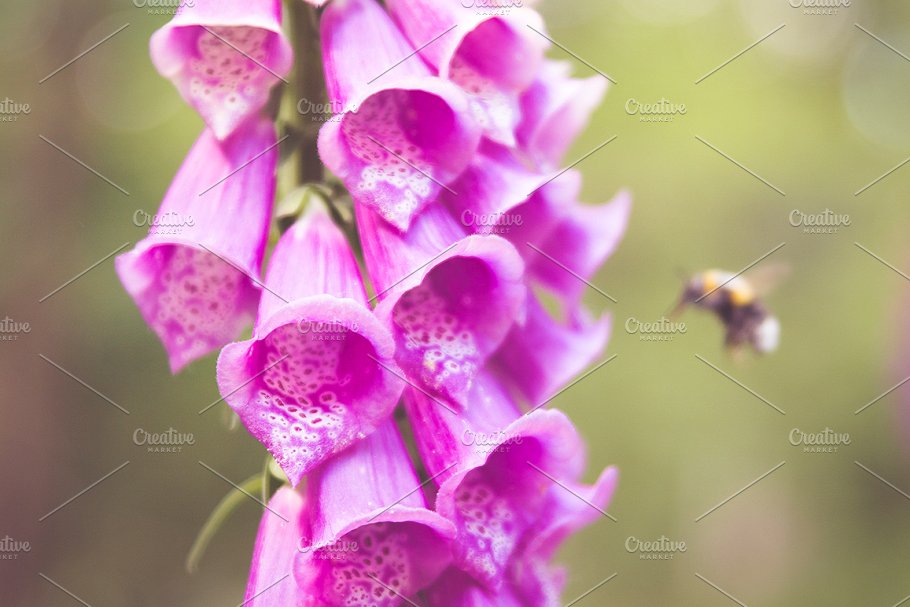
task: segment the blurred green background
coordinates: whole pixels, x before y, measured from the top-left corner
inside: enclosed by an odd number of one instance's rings
[[[853,194],[906,159],[910,148],[910,58],[910,9],[904,0],[855,1],[831,15],[811,15],[783,0],[572,0],[540,3],[552,37],[585,62],[555,47],[551,56],[573,61],[578,77],[593,74],[586,61],[618,81],[566,159],[570,163],[615,134],[619,138],[580,164],[586,201],[602,201],[624,186],[634,192],[634,212],[624,243],[594,282],[619,300],[614,306],[591,290],[588,303],[615,316],[609,352],[619,358],[558,397],[556,404],[572,416],[590,445],[589,481],[606,464],[621,467],[621,484],[606,518],[569,541],[560,558],[569,568],[566,603],[618,572],[579,605],[733,605],[696,573],[748,605],[894,605],[910,594],[910,496],[908,455],[910,387],[903,386],[857,415],[853,413],[908,375],[910,283],[855,245],[910,273],[910,165],[899,169],[859,195]],[[169,18],[125,1],[4,3],[0,25],[0,96],[31,109],[0,125],[0,255],[0,314],[32,329],[0,343],[0,534],[31,547],[0,561],[0,604],[73,606],[75,600],[38,575],[45,575],[93,606],[236,605],[241,600],[260,509],[250,500],[215,540],[196,575],[185,574],[183,562],[196,531],[230,486],[197,463],[201,461],[237,483],[261,469],[264,451],[243,431],[228,431],[220,405],[203,415],[196,413],[217,398],[213,356],[171,378],[161,346],[144,325],[107,261],[40,304],[39,299],[119,246],[145,236],[132,220],[137,209],[152,213],[202,124],[149,64],[147,38]],[[740,269],[784,241],[772,259],[790,264],[790,277],[767,299],[784,328],[780,351],[736,363],[723,352],[721,327],[711,317],[690,310],[683,318],[690,329],[670,342],[645,342],[623,330],[627,318],[654,322],[671,307],[681,288],[679,270]],[[172,427],[198,439],[179,454],[151,454],[132,442],[137,428],[158,433]],[[828,208],[853,220],[836,234],[808,235],[789,225],[790,211],[819,212]],[[792,428],[817,433],[827,427],[852,438],[835,453],[806,454],[787,441]],[[652,540],[663,536],[688,546],[668,560],[642,560],[624,548],[628,537]],[[624,110],[629,99],[651,104],[665,98],[688,109],[668,123],[644,123]],[[38,81],[127,22],[130,26],[41,85]],[[130,411],[128,416],[40,358],[44,355]],[[47,519],[38,519],[127,460],[130,464]],[[38,137],[44,136],[129,192],[126,196]],[[787,26],[696,85],[696,80],[783,23]],[[703,519],[694,519],[781,462],[787,463]],[[696,353],[786,412],[784,416],[695,357]],[[778,193],[695,138],[702,138],[785,193]]]

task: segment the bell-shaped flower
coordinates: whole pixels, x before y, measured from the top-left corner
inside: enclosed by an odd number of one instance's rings
[[[282,236],[271,257],[257,320],[251,340],[226,345],[218,360],[217,378],[220,392],[253,436],[267,448],[295,486],[314,466],[372,432],[392,411],[404,387],[394,360],[394,343],[389,333],[368,308],[359,269],[347,241],[320,201],[313,200],[304,216]]]
[[[296,607],[302,604],[303,595],[294,578],[295,558],[305,538],[302,526],[302,517],[304,513],[304,497],[289,486],[282,486],[272,497],[262,515],[253,553],[249,578],[243,604],[249,607],[269,607],[277,605],[288,607]]]
[[[520,147],[535,164],[542,169],[553,169],[559,164],[571,144],[588,123],[591,114],[600,103],[607,90],[608,82],[603,76],[597,75],[582,79],[570,78],[571,66],[568,62],[547,61],[543,65],[536,80],[521,97],[521,121],[516,130],[517,141]]]
[[[514,326],[492,361],[499,374],[508,385],[513,386],[532,407],[543,404],[604,353],[611,331],[611,319],[608,313],[595,320],[582,306],[577,306],[567,312],[565,320],[561,321],[552,317],[536,297],[529,297],[526,323]]]
[[[533,244],[532,249],[536,255],[534,259],[528,258],[527,270],[529,278],[540,284],[557,296],[567,309],[573,309],[578,305],[585,290],[591,288],[588,283],[604,262],[618,247],[626,230],[631,210],[631,195],[623,189],[610,201],[597,205],[584,204],[573,200],[567,205],[561,218],[546,238],[538,244]]]
[[[611,496],[616,482],[616,469],[607,469],[593,486],[585,486],[579,483],[585,464],[584,445],[575,428],[563,413],[553,410],[537,410],[522,416],[502,386],[487,372],[478,377],[466,408],[455,413],[412,388],[405,391],[406,408],[414,428],[417,445],[429,472],[439,483],[436,506],[438,512],[454,523],[457,533],[454,549],[454,564],[493,591],[500,589],[514,559],[526,555],[549,558],[553,544],[567,532],[599,515]]]
[[[394,422],[390,419],[367,438],[329,460],[308,477],[303,525],[308,538],[296,560],[296,581],[305,595],[302,607],[397,607],[412,603],[415,594],[432,583],[451,563],[451,541],[455,531],[450,522],[427,508],[420,484]]]
[[[225,138],[250,116],[258,112],[268,100],[271,88],[289,72],[293,61],[292,47],[281,30],[281,0],[195,0],[183,3],[172,20],[153,34],[150,44],[152,61],[161,75],[171,80],[182,96],[199,114],[219,139]]]
[[[322,44],[327,88],[331,105],[340,109],[341,115],[323,126],[319,138],[319,152],[324,163],[342,180],[357,202],[369,206],[401,230],[406,230],[414,217],[460,174],[470,161],[479,143],[480,130],[471,117],[466,96],[453,84],[432,75],[391,19],[374,0],[341,0],[328,5],[321,18]]]
[[[226,141],[219,142],[210,130],[204,131],[187,156],[167,192],[156,217],[165,220],[153,223],[148,235],[133,250],[118,257],[114,265],[122,283],[137,305],[145,321],[159,337],[168,353],[172,372],[176,373],[190,362],[230,342],[251,322],[259,299],[258,280],[267,238],[274,193],[277,157],[275,128],[267,120],[252,119]]]
[[[506,145],[514,145],[516,141],[514,132],[521,116],[519,95],[531,85],[544,59],[544,53],[549,44],[541,17],[531,9],[515,7],[494,15],[456,0],[389,0],[386,5],[415,47],[419,47],[421,56],[445,78],[456,84],[470,96],[472,111],[488,138]]]
[[[441,575],[434,584],[425,590],[423,594],[426,598],[426,607],[550,607],[542,603],[524,603],[517,597],[509,583],[503,584],[497,591],[492,591],[486,588],[469,575],[456,567],[452,566]]]
[[[563,218],[571,202],[576,201],[581,188],[581,177],[577,171],[568,171],[562,174],[542,173],[528,167],[518,158],[513,150],[485,139],[471,164],[453,185],[453,192],[441,191],[439,199],[469,232],[479,234],[496,234],[512,242],[523,257],[535,263],[537,254],[528,245],[543,242]]]
[[[390,328],[396,343],[396,359],[410,381],[431,393],[458,404],[467,393],[476,374],[505,338],[512,324],[523,319],[526,290],[523,280],[524,264],[513,246],[498,236],[465,236],[464,230],[443,206],[434,204],[418,217],[408,232],[401,234],[372,211],[360,205],[357,216],[366,265],[377,294],[376,313]]]

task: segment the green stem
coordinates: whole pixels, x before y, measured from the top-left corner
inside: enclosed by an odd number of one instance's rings
[[[261,474],[257,474],[244,481],[238,488],[231,491],[220,501],[202,527],[193,544],[188,554],[185,565],[188,572],[193,573],[198,569],[198,565],[208,546],[221,527],[235,510],[245,501],[249,499],[249,494],[262,486]]]
[[[295,65],[290,77],[290,84],[285,87],[279,117],[293,143],[293,148],[286,161],[280,179],[280,192],[283,196],[302,184],[323,182],[324,174],[323,166],[317,152],[317,139],[320,126],[319,116],[311,113],[303,114],[297,109],[302,100],[307,107],[322,106],[327,103],[320,44],[318,10],[301,0],[286,0],[285,5],[285,20],[295,57]]]

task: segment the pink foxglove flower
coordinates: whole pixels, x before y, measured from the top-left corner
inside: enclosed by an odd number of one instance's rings
[[[606,91],[608,82],[604,77],[597,75],[584,79],[574,79],[569,76],[571,65],[566,62],[546,61],[536,81],[523,95],[521,101],[522,119],[516,130],[518,144],[538,166],[544,169],[554,169],[561,161],[569,146],[586,125],[592,112],[600,103]]]
[[[442,191],[439,198],[468,231],[478,234],[494,234],[510,240],[525,258],[535,262],[537,254],[527,244],[541,244],[564,216],[570,204],[576,200],[581,188],[581,178],[578,172],[570,171],[560,174],[541,173],[530,169],[507,147],[485,140],[471,164],[453,185],[451,191]]]
[[[457,403],[466,395],[477,372],[505,338],[512,323],[523,319],[526,290],[523,280],[524,263],[512,245],[497,236],[465,236],[462,228],[442,205],[433,205],[417,218],[407,234],[401,234],[370,210],[359,207],[358,222],[366,264],[379,299],[375,313],[391,328],[396,344],[396,359],[410,380],[430,392]]]
[[[249,578],[243,604],[248,607],[269,607],[277,605],[285,607],[296,607],[302,603],[303,596],[293,577],[294,563],[304,537],[304,532],[301,526],[304,509],[303,495],[284,485],[273,495],[262,515],[253,554]]]
[[[482,374],[474,385],[468,406],[456,414],[411,388],[405,391],[405,403],[415,430],[417,445],[431,475],[435,475],[439,484],[436,507],[438,512],[455,524],[454,564],[493,591],[500,589],[513,560],[531,551],[532,556],[550,557],[554,543],[582,523],[593,519],[588,512],[581,512],[570,500],[579,501],[596,516],[600,513],[589,504],[604,508],[616,484],[616,470],[611,468],[605,471],[595,485],[588,487],[578,483],[585,465],[584,447],[580,436],[565,415],[555,410],[537,410],[520,417],[517,407],[500,385],[488,374]],[[576,496],[591,498],[587,504]]]
[[[346,240],[321,204],[313,201],[306,214],[282,236],[272,255],[252,339],[225,346],[218,360],[218,382],[221,393],[249,431],[270,451],[294,485],[319,463],[373,431],[391,412],[400,396],[403,384],[393,358],[394,344],[390,335],[368,308],[358,266]]]
[[[515,387],[520,395],[533,407],[544,402],[565,386],[603,353],[610,336],[611,317],[607,313],[595,321],[583,307],[577,306],[567,312],[565,321],[557,321],[547,312],[536,298],[529,298],[527,321],[524,325],[514,327],[493,359],[501,377],[510,385]]]
[[[197,111],[219,139],[225,138],[250,116],[258,112],[267,102],[271,88],[289,72],[293,61],[292,49],[281,30],[281,0],[195,0],[181,5],[175,17],[151,37],[151,57],[158,71],[173,82],[184,99]]]
[[[325,463],[308,478],[304,529],[310,539],[302,548],[296,562],[296,580],[306,596],[303,607],[396,607],[411,603],[414,594],[429,585],[451,562],[451,541],[455,531],[450,523],[427,508],[417,476],[393,421],[389,420],[368,437]]]
[[[597,205],[587,205],[573,201],[559,222],[543,242],[536,246],[536,260],[528,259],[528,274],[530,278],[540,283],[559,297],[569,309],[577,306],[585,290],[589,288],[586,284],[618,246],[626,229],[631,209],[631,195],[626,191],[621,191],[609,202]]]
[[[188,154],[166,194],[157,216],[168,218],[168,232],[153,224],[148,236],[131,251],[116,258],[116,270],[126,290],[135,301],[144,319],[162,341],[168,353],[172,372],[176,373],[187,364],[234,339],[252,319],[259,297],[258,281],[271,214],[277,153],[274,149],[276,134],[270,122],[253,119],[226,141],[220,143],[209,129],[203,133]]]
[[[425,607],[544,607],[543,603],[532,604],[521,602],[512,589],[510,584],[505,583],[497,591],[491,591],[483,586],[468,574],[453,566],[446,570],[431,587],[425,590],[423,594],[427,599]]]
[[[531,9],[513,7],[507,14],[489,16],[456,0],[388,0],[390,10],[415,47],[419,47],[422,57],[439,72],[440,76],[455,83],[470,95],[472,111],[488,138],[506,145],[515,145],[514,131],[520,119],[519,95],[531,85],[543,61],[545,49],[550,45],[543,35],[544,27],[541,17]]]
[[[436,198],[440,189],[453,181],[469,163],[479,143],[480,131],[469,115],[467,97],[451,83],[432,76],[419,57],[410,57],[415,51],[385,12],[372,0],[340,0],[329,5],[323,14],[321,26],[327,88],[332,106],[342,109],[341,117],[326,124],[319,134],[319,152],[324,162],[344,183],[357,201],[378,211],[382,217],[402,230],[407,229],[415,215]]]

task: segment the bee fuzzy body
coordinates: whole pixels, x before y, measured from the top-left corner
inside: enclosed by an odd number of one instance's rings
[[[693,305],[711,312],[722,322],[726,329],[725,345],[732,350],[737,350],[747,344],[760,353],[770,353],[776,349],[779,342],[780,326],[778,321],[759,298],[753,285],[743,276],[717,270],[709,270],[696,275],[688,281],[679,306]]]

